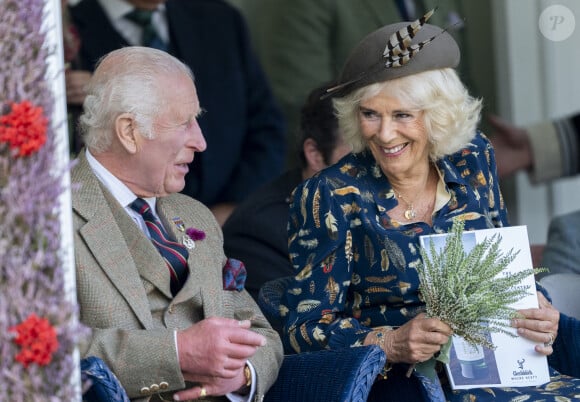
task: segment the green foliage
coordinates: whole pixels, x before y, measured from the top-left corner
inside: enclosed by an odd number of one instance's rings
[[[501,237],[497,234],[476,245],[469,253],[465,253],[462,239],[465,221],[456,219],[441,252],[437,252],[432,241],[428,251],[422,248],[423,263],[418,268],[421,296],[426,305],[426,315],[440,319],[451,327],[456,335],[464,337],[469,343],[495,349],[494,345],[486,337],[486,333],[499,332],[515,337],[509,329],[510,320],[518,315],[517,311],[509,306],[529,294],[529,287],[520,284],[524,278],[539,271],[530,268],[516,273],[501,273],[515,258],[520,251],[511,250],[505,254],[499,249]]]

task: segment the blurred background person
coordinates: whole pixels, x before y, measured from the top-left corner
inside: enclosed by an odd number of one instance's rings
[[[519,127],[496,115],[489,115],[489,121],[492,127],[491,140],[495,148],[498,165],[498,174],[500,178],[508,177],[519,171],[527,172],[531,181],[535,184],[544,183],[555,179],[577,175],[580,171],[580,113],[556,119],[549,120],[523,127]]]
[[[287,225],[289,213],[288,207],[292,190],[301,182],[326,167],[333,164],[350,151],[351,147],[345,143],[339,133],[337,120],[332,105],[331,97],[320,99],[328,85],[312,90],[301,112],[300,132],[302,148],[299,153],[300,167],[289,170],[279,177],[256,191],[240,204],[223,226],[224,238],[224,248],[227,255],[244,262],[247,270],[246,289],[257,301],[260,288],[266,281],[295,274],[288,256],[288,246]]]

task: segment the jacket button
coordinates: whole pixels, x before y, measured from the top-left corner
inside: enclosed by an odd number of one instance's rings
[[[168,311],[171,315],[174,311],[174,306],[172,305],[170,305],[168,309]]]
[[[157,384],[152,384],[150,387],[150,391],[153,392],[157,392],[160,388],[161,387]]]
[[[149,395],[151,392],[149,388],[148,387],[144,387],[140,389],[140,394],[143,395]]]
[[[160,389],[163,390],[168,389],[169,385],[167,382],[161,382],[159,385]]]

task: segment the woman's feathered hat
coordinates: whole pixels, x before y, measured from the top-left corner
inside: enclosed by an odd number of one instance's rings
[[[459,47],[453,37],[445,29],[425,23],[435,11],[435,8],[413,22],[404,22],[387,25],[367,35],[351,52],[343,68],[336,85],[326,91],[326,96],[343,96],[357,89],[374,83],[386,81],[430,70],[449,67],[454,68],[458,66],[460,59]]]

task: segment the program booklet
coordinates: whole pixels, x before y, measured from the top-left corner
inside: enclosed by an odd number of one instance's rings
[[[547,357],[539,354],[534,349],[536,342],[518,336],[514,337],[501,333],[491,333],[487,335],[497,349],[493,350],[480,346],[476,347],[468,343],[461,337],[453,336],[449,364],[445,365],[448,376],[452,389],[464,389],[486,387],[513,387],[536,386],[550,382]],[[488,237],[497,234],[501,235],[500,246],[500,252],[505,255],[511,250],[519,252],[512,262],[502,272],[516,272],[533,268],[528,236],[526,226],[514,226],[512,227],[467,231],[463,232],[463,243],[465,252],[470,252],[476,244],[483,242]],[[531,308],[538,307],[534,275],[531,274],[521,282],[519,286],[528,286],[528,295],[510,306],[516,309]],[[443,248],[448,234],[421,236],[420,241],[423,248],[429,253],[431,241],[438,252]],[[515,329],[511,329],[512,334],[516,335]]]

